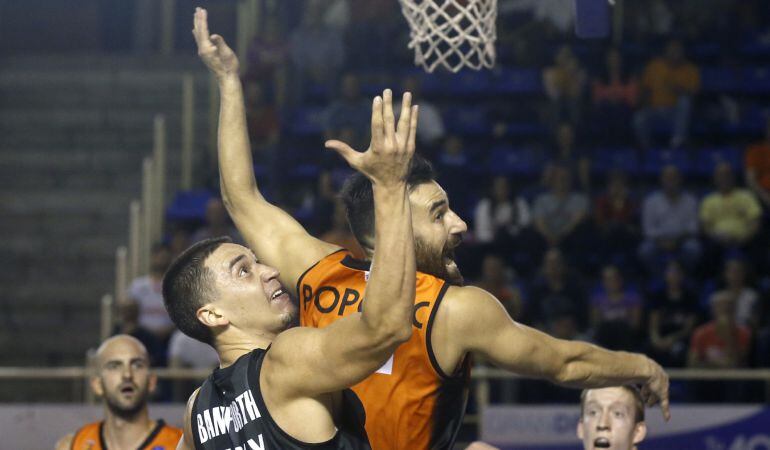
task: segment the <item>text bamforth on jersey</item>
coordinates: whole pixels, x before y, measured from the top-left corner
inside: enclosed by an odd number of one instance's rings
[[[236,434],[248,423],[261,417],[258,407],[250,390],[249,389],[237,396],[230,406],[221,406],[208,409],[196,415],[198,433],[201,443],[205,443],[209,440],[228,433],[231,427]],[[249,450],[264,450],[263,439],[261,433],[258,437],[258,443],[252,439],[247,442]],[[244,448],[245,447],[237,447],[237,449]]]

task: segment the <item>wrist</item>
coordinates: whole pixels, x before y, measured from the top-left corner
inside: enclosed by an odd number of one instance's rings
[[[240,78],[238,72],[226,72],[221,74],[217,73],[215,75],[217,79],[218,84],[222,87],[229,87],[235,84],[240,85]]]
[[[407,182],[403,180],[385,181],[380,181],[372,180],[372,186],[374,190],[385,193],[400,193],[406,190],[407,186]]]

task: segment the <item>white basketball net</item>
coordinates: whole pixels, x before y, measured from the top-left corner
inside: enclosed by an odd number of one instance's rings
[[[440,66],[455,73],[465,67],[477,70],[494,67],[496,31],[497,0],[399,0],[403,14],[406,18],[411,29],[409,47],[415,50],[415,64],[422,67],[428,72],[432,72]]]

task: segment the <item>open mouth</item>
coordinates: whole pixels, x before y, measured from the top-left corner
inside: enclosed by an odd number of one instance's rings
[[[275,301],[284,297],[288,297],[288,293],[282,288],[279,288],[273,292],[270,297],[271,302]]]
[[[136,392],[136,388],[132,385],[125,385],[120,388],[120,390],[121,394],[128,395],[132,395]]]
[[[595,439],[594,443],[594,447],[597,448],[610,448],[611,444],[608,438],[604,437],[600,437]]]

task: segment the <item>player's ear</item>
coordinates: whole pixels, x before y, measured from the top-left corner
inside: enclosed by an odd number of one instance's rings
[[[101,378],[98,376],[93,376],[90,378],[90,382],[91,388],[94,393],[97,397],[103,397],[104,391],[104,390]]]
[[[646,436],[647,430],[645,422],[640,422],[635,425],[633,440],[634,444],[638,444],[643,441]]]
[[[154,373],[150,373],[148,377],[148,392],[150,393],[154,393],[157,387],[157,375]]]
[[[214,327],[229,325],[229,320],[224,316],[222,311],[211,303],[209,303],[199,308],[196,313],[198,320],[208,327]]]
[[[577,428],[576,433],[577,433],[577,437],[582,440],[584,437],[583,422],[582,417],[581,417],[577,424]]]

